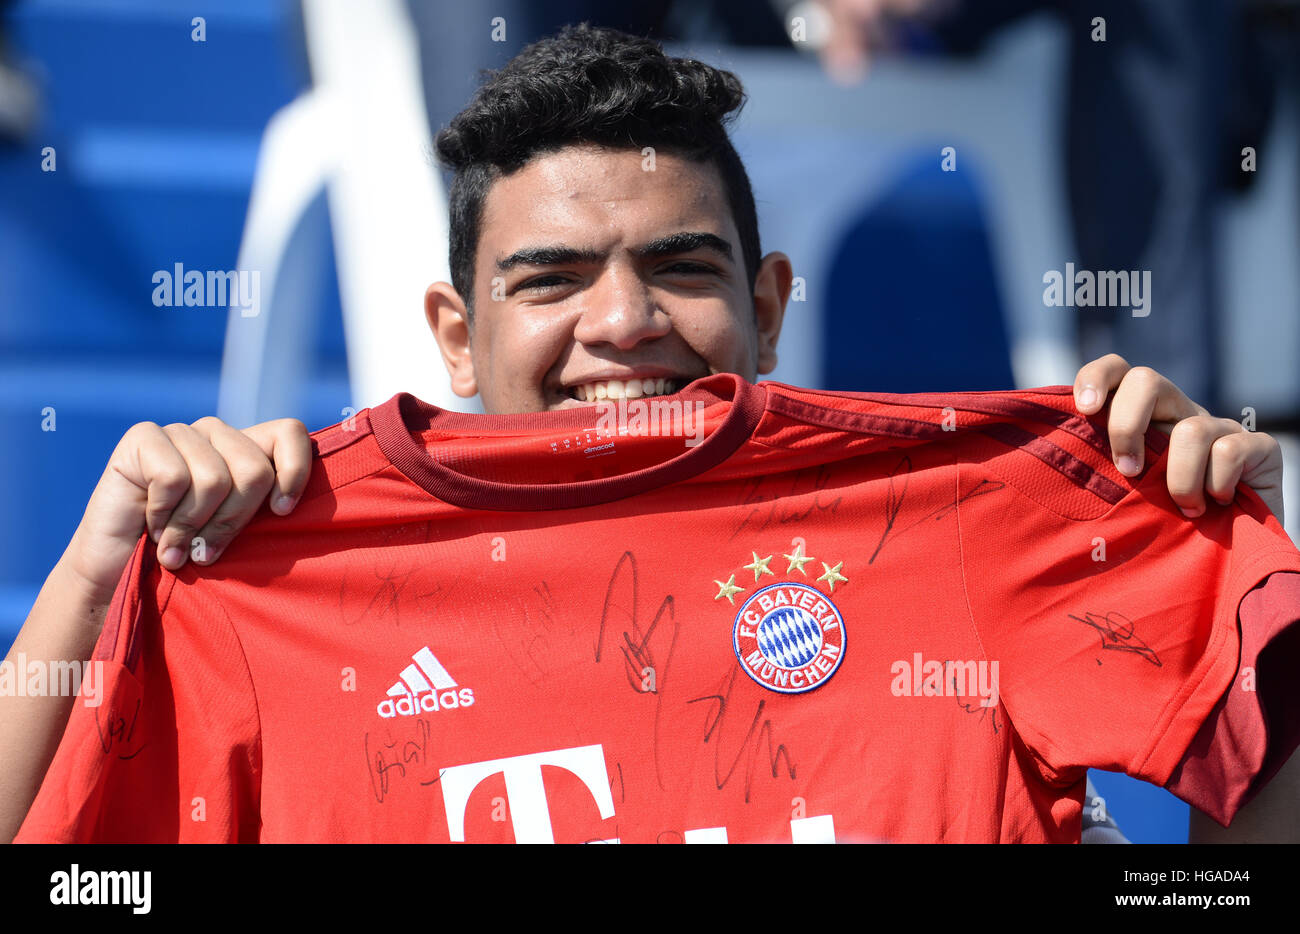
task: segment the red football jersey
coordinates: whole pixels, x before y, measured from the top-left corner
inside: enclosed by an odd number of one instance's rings
[[[161,570],[143,537],[120,586],[94,656],[105,663],[103,703],[78,704],[18,841],[1078,841],[1087,767],[1122,771],[1169,789],[1223,823],[1280,767],[1299,741],[1295,690],[1300,555],[1257,495],[1239,486],[1234,504],[1185,520],[1165,490],[1166,436],[1151,430],[1145,472],[1131,482],[1111,464],[1104,420],[1076,415],[1070,388],[918,395],[828,393],[714,375],[668,397],[538,414],[478,417],[442,411],[404,393],[315,434],[311,483],[291,517],[260,513],[214,566]]]

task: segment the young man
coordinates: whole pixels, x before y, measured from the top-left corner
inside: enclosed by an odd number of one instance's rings
[[[259,517],[229,544],[273,482],[291,496],[302,488],[304,448],[291,423],[250,428],[251,441],[214,420],[183,426],[136,426],[116,454],[60,567],[82,602],[71,607],[48,582],[19,641],[101,603],[131,561],[93,653],[106,667],[103,709],[78,706],[19,839],[664,839],[857,839],[1077,839],[1083,767],[1124,767],[1231,816],[1291,751],[1292,736],[1253,743],[1227,779],[1206,777],[1231,759],[1217,735],[1237,725],[1270,726],[1230,691],[1238,662],[1280,644],[1285,622],[1258,620],[1286,604],[1299,559],[1260,500],[1233,495],[1239,478],[1279,505],[1277,443],[1205,414],[1160,376],[1107,357],[1080,370],[1075,389],[1080,411],[1098,413],[1111,389],[1110,450],[1129,470],[1102,464],[1104,439],[1052,392],[847,398],[750,383],[772,368],[792,271],[783,254],[760,255],[752,195],[722,122],[742,101],[735,78],[696,62],[667,59],[652,42],[578,29],[526,50],[484,88],[438,142],[457,174],[452,193],[452,282],[430,286],[425,308],[458,393],[479,393],[496,418],[450,417],[404,395],[314,435],[311,480],[291,518]],[[1021,590],[1132,592],[1135,572],[1105,567],[1142,558],[1154,574],[1223,570],[1223,593],[1187,590],[1183,614],[1110,606],[1011,607]],[[1069,572],[1050,581],[1003,575],[956,526],[993,527],[988,510],[1060,536],[1044,503],[1076,521],[1083,541],[1045,540],[1035,566]],[[602,429],[592,400],[676,404],[681,433],[662,438]],[[1043,694],[1043,664],[1079,664],[1062,682],[1067,692],[1127,691],[1126,710],[1089,721]],[[991,691],[952,695],[949,663],[978,671]],[[1203,523],[1173,522],[1151,498],[1157,487]],[[167,557],[197,536],[206,572]],[[1065,640],[1076,659],[1041,655],[1041,643]],[[143,517],[157,541],[157,560],[137,541]],[[891,669],[917,657],[916,690]],[[1148,422],[1177,422],[1165,448]],[[979,765],[959,777],[948,764],[969,753]],[[901,749],[901,736],[919,731],[925,749]],[[1029,633],[999,624],[998,602]],[[919,656],[942,656],[939,684]],[[1254,613],[1237,635],[1237,600]],[[899,782],[921,796],[899,806]],[[85,650],[28,655],[86,658]]]

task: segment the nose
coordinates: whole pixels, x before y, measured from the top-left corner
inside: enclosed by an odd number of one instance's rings
[[[584,344],[608,344],[620,350],[630,350],[642,342],[665,336],[671,329],[671,320],[657,305],[651,290],[632,263],[611,262],[602,272],[594,286],[585,291],[587,300],[575,330],[575,338]]]

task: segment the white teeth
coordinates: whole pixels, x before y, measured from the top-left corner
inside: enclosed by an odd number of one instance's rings
[[[607,400],[635,399],[647,396],[670,394],[677,391],[678,381],[666,378],[646,378],[626,380],[612,379],[587,383],[574,387],[570,391],[572,397],[579,401],[593,402]]]

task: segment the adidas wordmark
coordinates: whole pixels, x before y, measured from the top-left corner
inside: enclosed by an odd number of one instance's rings
[[[460,688],[427,645],[412,656],[412,663],[401,672],[400,680],[387,690],[388,698],[378,704],[377,711],[381,717],[414,716],[420,713],[471,706],[474,702],[473,688]]]

